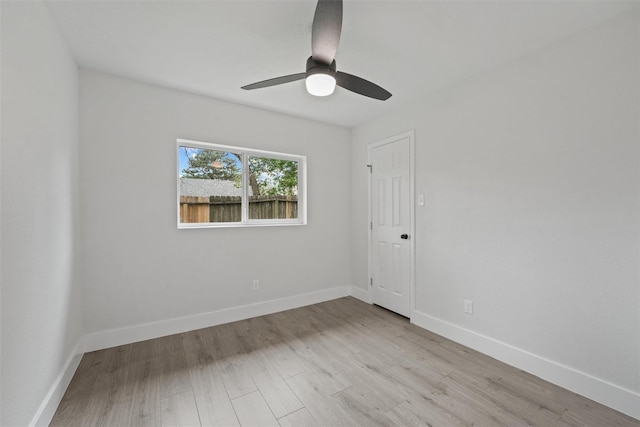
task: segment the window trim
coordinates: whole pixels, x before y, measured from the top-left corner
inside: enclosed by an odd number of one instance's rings
[[[241,147],[183,139],[177,139],[176,146],[176,174],[177,192],[176,201],[177,223],[178,229],[210,228],[224,228],[245,227],[280,226],[307,225],[307,195],[306,156]],[[227,151],[242,154],[242,187],[241,222],[180,223],[180,148],[185,146],[219,151]],[[249,219],[248,187],[249,189],[248,156],[265,157],[298,162],[298,187],[297,191],[298,207],[298,218],[292,219]]]

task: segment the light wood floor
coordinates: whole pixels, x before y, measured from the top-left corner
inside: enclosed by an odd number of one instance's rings
[[[85,354],[52,422],[53,426],[155,426],[168,425],[191,426],[219,425],[226,426],[373,426],[377,425],[440,426],[640,426],[638,421],[415,326],[399,316],[349,297],[285,312]]]

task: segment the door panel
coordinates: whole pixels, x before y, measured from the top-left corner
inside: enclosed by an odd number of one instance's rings
[[[410,243],[412,202],[411,197],[411,142],[409,136],[395,141],[373,147],[370,151],[372,167],[371,185],[371,234],[373,302],[381,306],[405,316],[409,317],[411,313],[411,267],[412,247]],[[409,235],[407,239],[401,238],[403,234]]]

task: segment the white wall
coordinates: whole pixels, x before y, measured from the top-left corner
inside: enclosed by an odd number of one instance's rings
[[[90,71],[81,71],[81,179],[84,261],[83,267],[85,322],[87,333],[97,333],[189,316],[349,285],[350,151],[348,130],[110,76]],[[176,229],[176,142],[178,138],[241,146],[308,156],[308,226],[199,229]],[[253,279],[261,280],[261,291],[252,293],[251,287]]]
[[[583,33],[492,72],[478,76],[419,103],[353,129],[352,158],[353,212],[352,284],[367,289],[367,172],[366,167],[367,144],[412,129],[416,130],[416,193],[426,195],[426,207],[416,207],[416,320],[483,350],[500,348],[512,353],[508,361],[526,360],[538,374],[640,417],[640,283],[639,279],[640,197],[639,153],[640,139],[640,48],[639,19],[636,13]],[[474,315],[463,313],[463,299],[474,300]]]
[[[1,426],[23,426],[39,419],[33,415],[53,410],[66,384],[61,384],[61,389],[51,386],[64,381],[65,371],[77,352],[82,333],[81,291],[77,275],[79,205],[77,188],[78,132],[78,74],[76,65],[43,4],[39,2],[6,2],[1,3],[2,110],[1,147],[1,282],[2,302],[1,325]],[[53,406],[40,406],[52,400]]]

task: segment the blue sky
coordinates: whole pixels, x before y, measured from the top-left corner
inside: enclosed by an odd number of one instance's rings
[[[187,157],[185,153],[184,147],[180,147],[179,150],[179,168],[178,172],[179,176],[182,176],[182,170],[187,167],[188,163]]]

